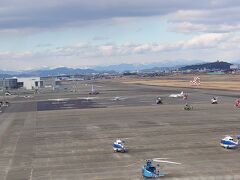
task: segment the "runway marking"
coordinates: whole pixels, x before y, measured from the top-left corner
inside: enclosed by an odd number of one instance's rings
[[[59,107],[62,109],[71,109],[75,107],[70,106],[66,106],[64,107]]]
[[[76,104],[63,104],[63,106],[74,106]]]

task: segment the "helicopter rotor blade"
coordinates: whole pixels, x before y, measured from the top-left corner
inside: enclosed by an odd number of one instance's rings
[[[153,161],[161,163],[165,163],[172,164],[181,165],[181,163],[170,161],[162,160],[158,158],[154,159],[153,160]]]

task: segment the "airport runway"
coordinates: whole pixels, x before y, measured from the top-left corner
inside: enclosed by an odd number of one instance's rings
[[[94,82],[101,94],[92,97],[88,95],[89,87],[82,86],[81,92],[67,92],[49,93],[45,92],[29,99],[19,98],[11,99],[11,104],[0,116],[0,179],[7,180],[85,180],[90,179],[113,180],[121,180],[126,179],[133,180],[144,179],[141,175],[141,167],[146,159],[157,158],[168,158],[173,161],[181,162],[183,165],[164,165],[163,169],[168,175],[163,179],[236,179],[240,179],[240,149],[228,150],[220,147],[219,142],[223,135],[229,134],[234,136],[240,133],[240,109],[234,108],[233,103],[238,96],[238,92],[190,89],[180,89],[140,85],[122,84],[110,81]],[[189,94],[189,102],[195,108],[191,111],[183,111],[185,100],[168,98],[170,93],[179,93],[183,90]],[[112,144],[116,138],[124,138],[130,151],[124,154],[118,153],[113,153]],[[218,96],[220,103],[216,105],[209,104],[212,96]],[[157,96],[162,97],[164,105],[156,105],[155,100]],[[112,99],[117,96],[122,98],[119,102]]]

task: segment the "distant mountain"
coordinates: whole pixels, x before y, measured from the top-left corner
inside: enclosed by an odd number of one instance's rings
[[[195,60],[178,59],[176,60],[167,60],[160,62],[155,62],[139,64],[130,64],[126,63],[114,65],[104,66],[100,66],[90,67],[93,69],[99,71],[114,71],[122,73],[122,72],[129,71],[143,71],[147,70],[151,71],[151,69],[158,71],[160,71],[168,69],[173,69],[185,66],[191,64],[192,62],[199,63],[204,63],[205,61],[194,59]]]
[[[93,67],[94,70],[99,71],[113,71],[120,72],[129,71],[133,71],[137,70],[138,66],[137,68],[137,65],[129,64],[117,64],[117,65],[101,66],[97,66]]]
[[[140,64],[121,64],[105,66],[96,66],[91,68],[98,71],[114,71],[119,72],[132,71],[136,71],[151,70],[153,68],[163,70],[161,69],[171,68],[176,66],[176,64],[167,62],[169,63],[158,63]]]
[[[230,69],[230,65],[232,65],[231,63],[220,61],[215,61],[217,62],[207,63],[201,64],[191,65],[185,66],[180,68],[180,70],[201,70],[205,69],[210,70],[228,70]]]
[[[46,68],[38,70],[26,71],[18,72],[20,71],[1,71],[0,69],[0,78],[12,77],[14,76],[23,77],[38,76],[45,77],[49,76],[68,75],[72,75],[79,74],[86,75],[96,73],[119,73],[137,71],[146,73],[151,72],[160,72],[178,69],[181,70],[195,70],[199,69],[220,70],[225,70],[229,69],[231,64],[226,62],[219,61],[211,63],[204,63],[184,66],[179,63],[183,62],[187,62],[189,61],[180,60],[178,61],[173,61],[165,63],[161,63],[139,64],[122,64],[106,66],[97,66],[86,69],[76,68],[77,69],[71,68],[63,67],[52,69],[46,69]],[[195,62],[196,62],[200,63],[201,62],[196,60]]]
[[[20,73],[19,72],[15,72],[7,73],[2,71],[2,73],[0,70],[0,77],[3,78],[12,77],[14,76],[23,77],[38,76],[43,77],[52,76],[67,75],[71,75],[80,74],[85,75],[95,73],[99,73],[98,71],[91,69],[76,69],[64,67],[60,67],[62,68],[49,69],[39,70],[28,71],[24,71]]]
[[[76,69],[64,67],[62,67],[60,68],[53,69],[47,70],[38,70],[29,72],[26,74],[29,74],[33,76],[51,76],[66,75],[83,74],[87,74],[98,73],[98,72],[92,69]]]
[[[155,67],[148,69],[144,69],[140,71],[144,73],[161,72],[166,72],[170,71],[177,70],[181,67],[183,66],[175,66],[173,67]]]

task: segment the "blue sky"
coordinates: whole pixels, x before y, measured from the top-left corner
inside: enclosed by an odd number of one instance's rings
[[[63,66],[72,67],[89,67],[97,65],[106,65],[126,63],[141,64],[145,64],[157,62],[166,65],[175,63],[180,64],[193,63],[197,61],[207,61],[224,60],[238,63],[240,53],[239,48],[239,43],[240,17],[239,13],[240,7],[240,2],[236,0],[203,0],[199,2],[191,0],[171,0],[167,1],[145,0],[98,0],[98,4],[93,0],[63,0],[60,2],[56,0],[42,0],[40,5],[39,1],[23,0],[2,0],[0,4],[0,69],[7,70],[17,70],[36,69],[48,67],[51,68]]]

